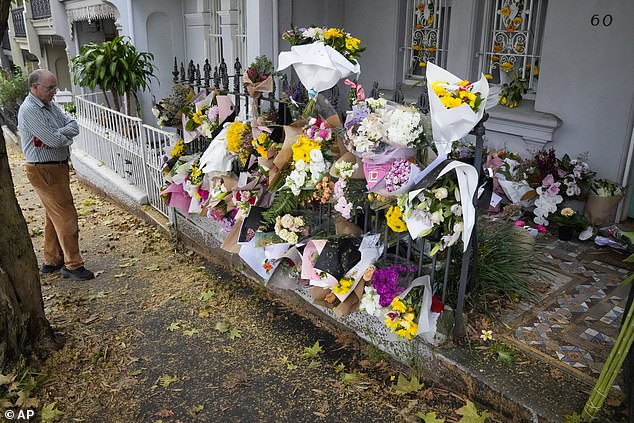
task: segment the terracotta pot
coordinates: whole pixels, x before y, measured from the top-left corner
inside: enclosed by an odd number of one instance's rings
[[[584,215],[588,218],[591,223],[595,225],[602,225],[611,223],[612,217],[619,203],[623,197],[621,196],[600,197],[593,193],[589,193]]]
[[[574,230],[572,226],[561,226],[558,231],[558,238],[563,241],[570,241],[572,238],[573,234],[573,230]]]

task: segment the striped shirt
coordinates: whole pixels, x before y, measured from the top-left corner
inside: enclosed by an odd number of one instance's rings
[[[70,155],[69,147],[73,142],[73,137],[79,134],[78,124],[64,112],[53,102],[46,104],[30,93],[19,108],[18,117],[18,128],[20,132],[23,153],[26,161],[31,163],[57,161],[63,161],[68,159]]]

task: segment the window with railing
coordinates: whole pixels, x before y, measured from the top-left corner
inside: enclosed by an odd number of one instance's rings
[[[407,6],[406,35],[404,74],[404,80],[410,80],[421,79],[425,74],[426,63],[430,62],[445,67],[447,58],[451,8],[448,0],[408,0]]]
[[[515,73],[528,81],[531,92],[536,90],[539,73],[539,65],[546,0],[486,0],[484,18],[482,40],[480,55],[480,68],[483,73],[491,75],[491,84],[501,84],[510,80]]]
[[[218,63],[224,58],[223,45],[223,36],[221,27],[222,21],[222,17],[218,12],[222,11],[223,0],[210,0],[210,10],[212,14],[210,38],[211,36],[211,44],[210,61]],[[231,41],[233,45],[233,49],[240,62],[244,63],[246,59],[246,0],[230,1],[231,7],[235,7],[234,11],[237,12],[237,27],[235,32],[231,36]]]
[[[32,18],[35,20],[39,19],[43,19],[51,17],[50,0],[30,0],[30,5],[32,14]]]
[[[12,10],[11,13],[13,24],[14,32],[14,36],[19,37],[26,37],[26,30],[24,16],[24,7],[20,7]]]

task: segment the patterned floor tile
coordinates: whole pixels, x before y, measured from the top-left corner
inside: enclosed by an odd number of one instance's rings
[[[617,296],[610,297],[608,301],[615,305],[618,305],[622,300],[622,298]]]
[[[580,285],[576,288],[580,295],[581,294],[587,295],[587,298],[592,299],[600,300],[606,297],[606,294],[603,289],[592,285]]]
[[[530,345],[544,346],[549,339],[547,335],[543,333],[538,333],[534,327],[520,327],[516,329],[515,335],[517,339]]]
[[[603,343],[613,345],[615,341],[613,338],[606,335],[596,330],[591,328],[587,328],[584,332],[580,334],[580,338],[593,342],[598,343]]]
[[[603,316],[600,320],[601,321],[614,327],[619,328],[621,323],[621,320],[624,310],[623,308],[616,306]]]
[[[566,345],[564,346],[560,346],[556,353],[558,358],[563,362],[568,364],[576,368],[584,368],[589,366],[593,361],[592,357],[588,352],[577,346]]]
[[[581,313],[588,312],[589,308],[586,302],[579,298],[572,297],[574,298],[562,298],[558,299],[558,304],[563,308],[568,310],[573,313]]]
[[[551,328],[562,328],[570,323],[569,317],[567,317],[562,313],[555,311],[545,311],[538,314],[537,317],[541,323],[548,325]],[[567,312],[570,316],[571,318],[571,313]],[[559,308],[558,310],[564,310]]]

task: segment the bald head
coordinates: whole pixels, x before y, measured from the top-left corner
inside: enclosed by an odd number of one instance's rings
[[[45,104],[48,104],[54,97],[57,91],[57,81],[55,75],[49,71],[44,69],[38,69],[31,73],[28,78],[28,83],[32,94]]]

